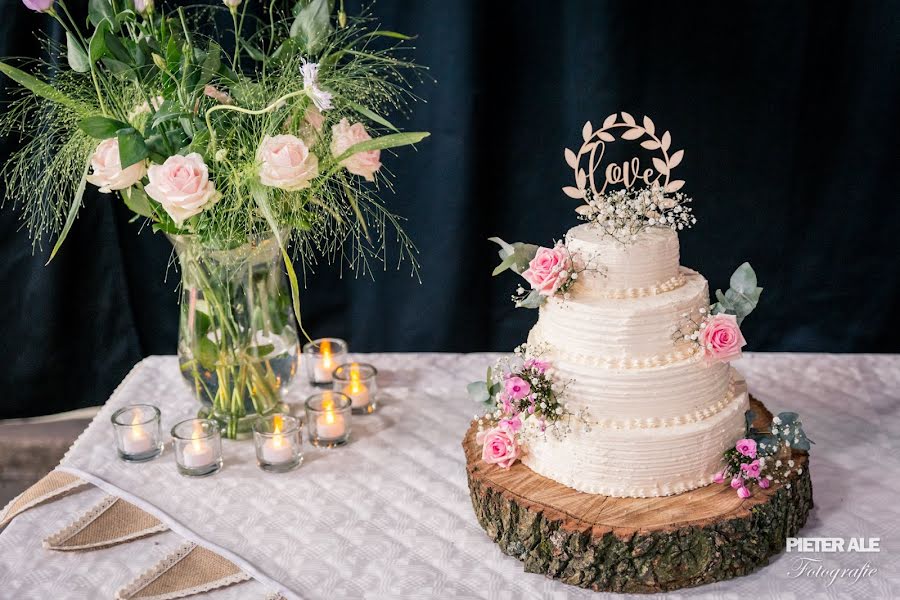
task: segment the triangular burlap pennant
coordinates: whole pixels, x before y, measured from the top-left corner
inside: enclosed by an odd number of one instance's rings
[[[44,548],[63,551],[87,550],[105,547],[129,541],[169,529],[164,524],[151,515],[131,504],[114,496],[106,496],[102,501],[72,523],[43,541]]]
[[[61,497],[77,489],[88,485],[88,483],[71,474],[60,471],[52,471],[10,502],[0,513],[0,531],[16,516],[35,506]]]
[[[245,573],[237,566],[213,552],[188,541],[151,569],[117,592],[115,600],[167,600],[184,597],[249,580],[250,576]]]

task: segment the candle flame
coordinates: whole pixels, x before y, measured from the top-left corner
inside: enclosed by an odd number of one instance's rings
[[[334,413],[335,403],[332,396],[330,392],[323,393],[322,408],[325,412],[324,416],[326,424],[333,424],[335,421],[335,417]]]
[[[283,430],[283,418],[281,414],[276,414],[273,418],[273,447],[280,448],[283,444],[283,437],[281,433]]]
[[[334,423],[335,421],[335,416],[333,411],[330,410],[325,413],[325,422],[330,425]]]
[[[350,372],[350,389],[351,393],[359,393],[361,389],[359,367],[355,362],[351,367]]]
[[[193,424],[192,437],[191,445],[195,451],[200,452],[203,450],[203,444],[202,439],[204,435],[203,429],[201,423],[197,421]]]
[[[331,342],[328,340],[323,340],[320,345],[320,353],[322,357],[323,368],[328,368],[332,366],[332,355]]]
[[[136,440],[146,438],[147,434],[143,427],[141,423],[141,416],[138,410],[133,410],[133,417],[131,423],[131,437]]]

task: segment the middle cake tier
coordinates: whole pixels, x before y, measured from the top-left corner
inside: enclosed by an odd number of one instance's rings
[[[698,318],[709,306],[709,293],[706,279],[695,271],[682,267],[683,285],[663,293],[633,298],[582,298],[576,283],[570,299],[552,297],[541,307],[538,320],[529,337],[529,343],[546,343],[571,361],[600,366],[612,366],[621,368],[658,366],[683,359],[696,349],[695,344],[680,344],[677,333],[688,318]]]

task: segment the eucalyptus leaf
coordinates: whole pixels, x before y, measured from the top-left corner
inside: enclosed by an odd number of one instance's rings
[[[66,32],[67,57],[68,63],[72,70],[80,73],[84,73],[90,71],[90,64],[88,56],[86,52],[77,39],[71,32]]]
[[[547,297],[542,295],[536,290],[531,290],[524,300],[517,302],[517,307],[533,309],[539,308],[541,306],[546,302]]]
[[[763,288],[757,286],[757,277],[749,263],[745,262],[737,268],[730,278],[730,288],[724,292],[717,290],[716,295],[718,301],[712,308],[712,314],[725,313],[735,315],[739,325],[755,308],[758,304]]]
[[[473,401],[481,403],[489,402],[491,397],[488,390],[487,383],[484,381],[478,381],[467,384],[467,392],[469,396]]]
[[[246,41],[242,40],[242,46],[249,56],[254,60],[258,62],[263,62],[267,59],[265,53],[260,50]]]
[[[49,264],[57,254],[74,223],[82,203],[82,199],[86,188],[87,178],[91,162],[88,157],[80,183],[77,189],[72,203],[70,206],[62,231],[53,248],[46,264]]]
[[[91,64],[94,64],[107,54],[107,48],[105,42],[105,33],[109,30],[110,24],[108,21],[102,21],[97,27],[94,34],[89,42],[89,52]]]
[[[515,273],[520,274],[526,270],[530,262],[536,254],[539,247],[537,245],[518,242],[510,244],[498,237],[493,237],[488,239],[502,247],[498,253],[502,261],[494,270],[492,274],[495,276],[508,269],[512,269]]]

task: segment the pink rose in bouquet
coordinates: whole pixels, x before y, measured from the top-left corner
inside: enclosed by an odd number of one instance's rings
[[[521,449],[515,438],[515,434],[503,426],[500,426],[478,433],[475,442],[483,444],[482,460],[489,464],[495,464],[503,468],[507,469],[520,457]]]
[[[528,359],[524,362],[524,369],[532,369],[542,374],[546,372],[550,367],[550,362],[532,358]]]
[[[121,165],[118,140],[114,138],[109,138],[100,143],[91,158],[92,173],[87,176],[87,181],[98,187],[100,192],[106,194],[119,190],[123,190],[129,188],[141,180],[147,172],[145,161],[141,161],[122,170]]]
[[[201,212],[209,205],[215,202],[218,197],[214,184],[210,179],[208,169],[202,157],[195,152],[185,156],[175,155],[168,158],[163,165],[153,165],[148,170],[149,183],[145,188],[147,195],[161,204],[164,209],[180,227],[186,219]]]
[[[354,145],[372,139],[369,134],[361,123],[350,124],[346,118],[342,118],[340,122],[332,126],[333,137],[331,144],[331,153],[337,158]],[[344,159],[340,162],[350,173],[364,177],[368,181],[374,181],[374,173],[381,168],[380,155],[380,150],[369,150],[371,151],[358,152]]]
[[[699,339],[704,355],[708,362],[725,362],[741,358],[741,348],[747,344],[738,325],[736,317],[728,314],[720,313],[709,318],[701,330]]]
[[[306,144],[300,139],[292,135],[265,136],[257,152],[257,160],[260,164],[259,174],[261,183],[266,186],[291,191],[296,191],[309,187],[310,181],[318,175],[318,157],[310,152]]]
[[[522,273],[522,277],[526,279],[534,290],[537,290],[540,295],[551,296],[570,278],[573,266],[569,255],[563,244],[559,243],[552,248],[540,247],[529,264],[529,268]]]

